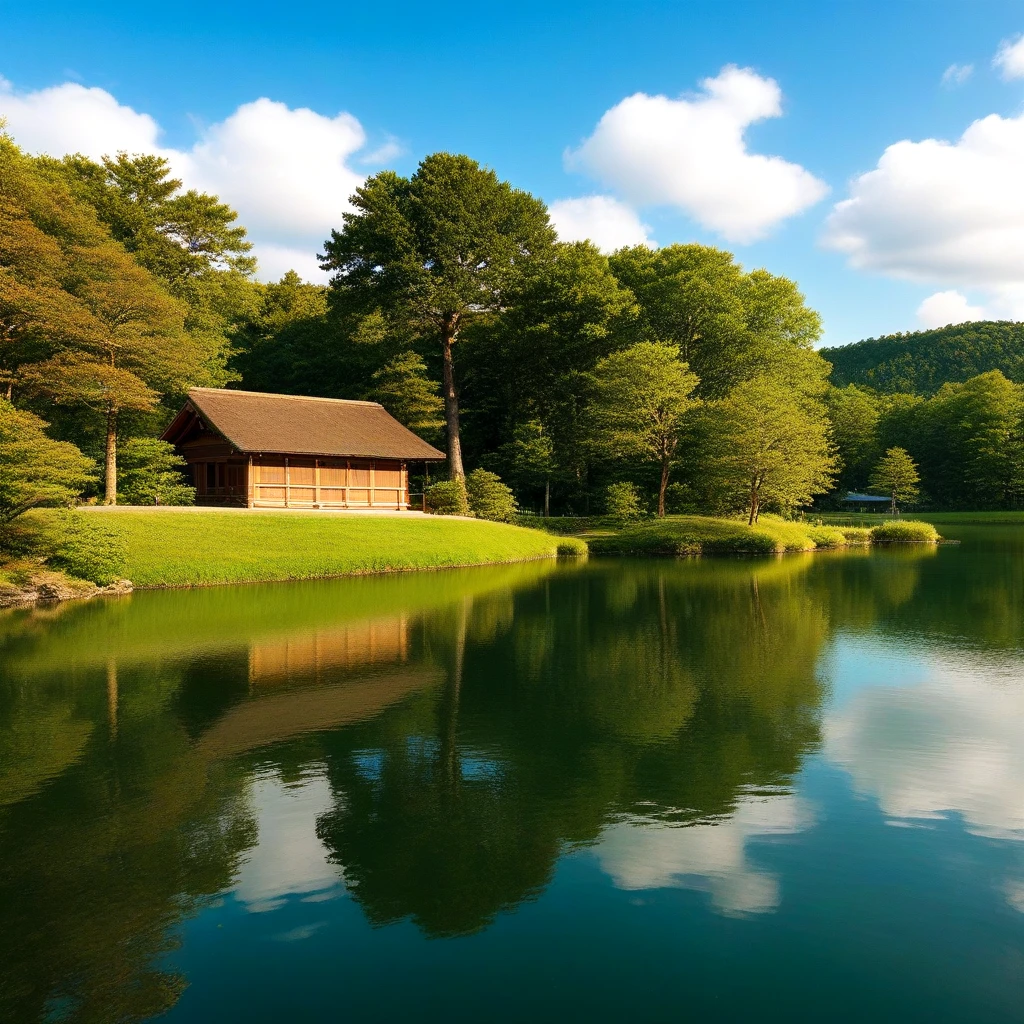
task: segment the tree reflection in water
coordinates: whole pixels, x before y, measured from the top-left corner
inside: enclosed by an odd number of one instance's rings
[[[159,966],[181,920],[237,884],[241,862],[260,839],[251,794],[256,776],[298,779],[314,767],[329,787],[329,805],[316,822],[316,833],[366,918],[376,926],[411,918],[427,936],[469,935],[545,889],[561,853],[605,839],[601,863],[625,889],[703,871],[736,857],[719,847],[655,849],[664,833],[715,822],[772,830],[801,828],[805,813],[786,795],[804,757],[820,743],[823,650],[831,630],[896,623],[918,593],[924,557],[892,558],[880,573],[872,555],[738,561],[543,564],[365,580],[138,595],[126,600],[11,614],[0,621],[0,952],[0,1016],[5,1019],[140,1020],[174,1004],[186,980]],[[742,912],[772,906],[770,883],[737,865],[733,888],[709,881],[717,905]],[[648,823],[653,845],[641,864],[610,841],[638,823]],[[779,814],[765,825],[754,804],[765,793],[781,801]]]

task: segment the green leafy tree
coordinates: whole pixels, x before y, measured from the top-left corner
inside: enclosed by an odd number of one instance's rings
[[[514,480],[521,488],[543,486],[543,513],[546,518],[550,515],[551,478],[556,467],[554,443],[540,421],[533,419],[517,426],[512,442],[507,446],[505,454],[511,466]]]
[[[514,496],[510,488],[501,481],[497,474],[478,467],[466,476],[466,488],[470,511],[476,518],[508,523],[513,522],[518,511]]]
[[[330,344],[332,339],[327,317],[327,287],[305,283],[296,272],[290,270],[277,282],[259,286],[258,302],[233,334],[234,353],[230,365],[241,377],[242,386],[251,390],[350,398],[359,396],[346,390],[339,377],[351,379],[359,376],[360,367],[350,374],[348,366],[338,372],[337,346]]]
[[[437,383],[429,379],[426,366],[421,358],[415,351],[405,350],[372,375],[373,385],[368,397],[379,402],[400,422],[416,433],[431,441],[440,438],[444,423],[442,416],[444,403],[439,393]]]
[[[97,433],[103,437],[105,501],[116,502],[117,438],[127,419],[153,412],[163,395],[175,400],[191,385],[212,383],[211,352],[202,333],[187,330],[188,307],[175,297],[120,244],[113,239],[93,208],[74,193],[60,164],[27,158],[8,140],[0,140],[0,198],[5,214],[0,220],[0,323],[8,337],[2,355],[9,393],[17,402],[45,407],[57,433],[90,447]]]
[[[78,347],[59,351],[55,356],[26,368],[23,374],[27,390],[58,405],[80,410],[102,418],[104,438],[104,499],[107,504],[117,503],[117,447],[119,423],[125,413],[152,411],[157,406],[161,393],[180,394],[191,380],[201,377],[203,358],[184,329],[184,313],[179,303],[168,295],[113,242],[80,260],[77,269],[85,279],[76,291],[98,327],[95,333]]]
[[[608,258],[589,243],[557,243],[546,258],[531,261],[497,317],[478,323],[464,349],[463,374],[468,426],[478,456],[515,442],[520,426],[537,420],[552,443],[552,481],[557,480],[572,501],[579,501],[585,490],[592,455],[587,444],[588,374],[598,360],[637,338],[629,336],[637,305],[630,291],[620,285],[610,270]],[[524,487],[540,486],[539,482],[521,482]],[[506,472],[514,473],[506,458]]]
[[[0,399],[0,522],[9,523],[30,508],[41,505],[69,505],[95,480],[95,463],[69,442],[55,441],[46,434],[46,423],[32,413],[15,408],[9,401]]]
[[[257,313],[260,287],[250,279],[256,265],[245,230],[236,223],[236,212],[214,196],[192,191],[182,192],[182,181],[172,177],[167,159],[157,156],[119,153],[98,163],[78,154],[59,161],[41,157],[36,164],[46,176],[70,189],[80,203],[88,204],[113,238],[122,245],[140,266],[156,277],[173,296],[184,302],[184,326],[192,345],[203,352],[203,384],[220,387],[235,377],[226,369],[237,331]]]
[[[75,201],[66,188],[49,181],[11,141],[0,134],[0,382],[8,399],[13,398],[20,384],[21,367],[51,356],[59,347],[90,344],[102,329],[77,291],[79,254],[91,252],[109,243],[109,237],[86,205]]]
[[[172,445],[154,438],[130,438],[121,448],[119,458],[118,503],[133,505],[193,505],[195,498],[195,488],[189,484],[184,474],[187,469],[187,462],[178,455]]]
[[[621,250],[611,257],[611,268],[621,283],[632,291],[638,301],[638,326],[645,338],[679,346],[682,358],[699,377],[698,396],[708,399],[721,398],[740,380],[767,373],[790,376],[794,384],[820,388],[829,368],[811,348],[822,332],[819,315],[806,307],[803,297],[792,281],[761,270],[745,273],[730,253],[709,246],[679,244],[653,250],[641,245]]]
[[[142,265],[178,290],[187,282],[213,270],[232,270],[247,276],[256,269],[244,228],[236,224],[237,213],[216,197],[193,190],[182,192],[182,181],[171,176],[170,164],[165,157],[121,152],[98,163],[80,155],[66,157],[61,161],[45,161],[61,170],[80,196],[90,202],[113,235]]]
[[[831,431],[841,465],[837,482],[840,490],[853,491],[862,489],[866,484],[872,468],[878,457],[878,427],[880,416],[880,403],[873,394],[855,385],[849,385],[844,388],[830,388],[826,394],[826,407],[831,425]]]
[[[543,202],[515,188],[467,157],[438,152],[424,159],[410,179],[387,170],[372,177],[352,196],[353,212],[344,214],[344,224],[324,245],[323,268],[335,272],[331,285],[335,306],[342,315],[363,315],[384,310],[409,325],[419,336],[440,342],[449,470],[454,479],[464,479],[453,349],[462,332],[475,320],[499,310],[526,264],[551,249],[554,237]]]
[[[913,502],[918,496],[920,479],[916,465],[906,450],[895,446],[888,450],[873,472],[870,483],[871,487],[891,497],[891,514],[898,514],[900,504]]]
[[[720,480],[735,507],[745,506],[748,522],[754,525],[765,507],[786,513],[809,503],[815,495],[826,492],[833,482],[836,460],[828,432],[828,423],[822,406],[795,393],[787,384],[768,377],[746,380],[707,410],[702,450],[698,454],[706,473]]]
[[[685,414],[696,405],[691,395],[698,383],[697,378],[681,360],[679,347],[653,342],[642,342],[613,354],[598,363],[593,374],[594,395],[592,412],[595,448],[615,459],[639,459],[656,461],[660,471],[657,510],[658,517],[665,516],[665,495],[681,435]]]

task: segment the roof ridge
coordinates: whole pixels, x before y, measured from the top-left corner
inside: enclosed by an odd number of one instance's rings
[[[316,396],[291,395],[278,393],[258,392],[240,389],[197,387],[189,388],[188,393],[199,392],[217,394],[227,394],[266,398],[285,399],[310,402],[322,402],[339,404],[358,405],[384,408],[380,403],[366,400],[358,400],[331,398]]]

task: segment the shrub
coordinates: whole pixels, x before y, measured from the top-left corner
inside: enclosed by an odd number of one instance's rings
[[[559,540],[556,548],[556,552],[559,557],[587,557],[589,550],[588,545],[583,541],[577,538],[568,537]]]
[[[94,479],[95,463],[71,443],[52,440],[45,432],[48,424],[34,414],[15,408],[9,401],[0,399],[0,521],[8,523],[16,519],[30,508],[49,505],[70,505]]]
[[[510,523],[514,521],[518,512],[516,502],[512,491],[495,473],[482,469],[476,469],[466,477],[466,489],[471,513],[478,518],[492,521]]]
[[[183,472],[187,467],[186,461],[176,453],[172,444],[156,439],[139,437],[126,440],[118,452],[118,503],[134,505],[193,505],[195,500],[195,488],[189,484]]]
[[[620,482],[609,485],[605,493],[605,505],[607,513],[610,517],[622,521],[637,520],[643,516],[643,506],[639,490],[633,482]]]
[[[817,524],[808,524],[805,528],[805,532],[814,542],[818,548],[831,548],[847,546],[848,541],[843,530],[835,527]]]
[[[873,541],[877,543],[935,543],[940,539],[935,527],[929,523],[912,520],[908,521],[888,521],[873,528],[871,532]]]
[[[425,492],[424,499],[425,510],[432,514],[439,515],[470,516],[470,512],[466,487],[461,481],[455,480],[437,482],[429,487]]]
[[[127,557],[124,542],[108,523],[102,522],[102,513],[91,514],[64,511],[54,515],[45,528],[41,540],[47,554],[47,564],[52,568],[61,569],[76,578],[90,581],[99,585],[107,585],[125,577]]]
[[[866,546],[872,544],[872,532],[870,528],[864,527],[841,527],[840,529],[848,545],[855,546]]]

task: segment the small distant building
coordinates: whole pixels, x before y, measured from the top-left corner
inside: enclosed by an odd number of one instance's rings
[[[278,508],[386,509],[403,510],[410,508],[408,463],[442,461],[446,456],[398,422],[379,403],[272,394],[223,389],[193,388],[180,412],[162,435],[186,459],[196,491],[196,504]]]
[[[868,511],[876,511],[882,506],[890,506],[892,502],[891,496],[884,496],[849,492],[843,500],[844,504],[848,504],[856,507],[857,511],[863,512]]]

